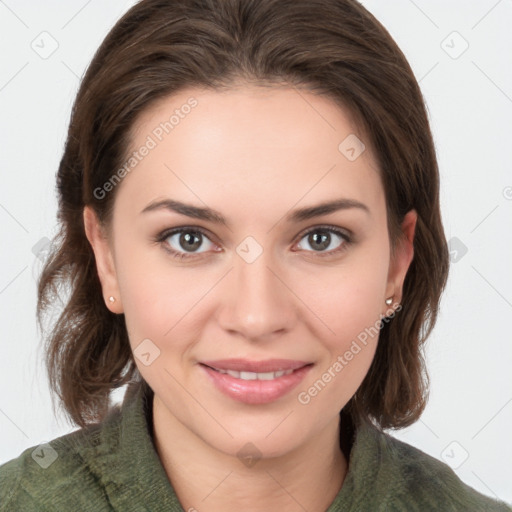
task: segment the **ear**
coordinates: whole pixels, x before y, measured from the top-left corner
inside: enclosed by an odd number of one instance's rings
[[[396,247],[394,256],[390,263],[385,299],[393,296],[393,301],[391,306],[387,306],[387,311],[384,315],[389,314],[389,309],[395,309],[395,305],[397,305],[401,302],[403,289],[403,284],[409,267],[414,255],[414,249],[413,244],[417,219],[417,213],[413,208],[405,216],[401,225],[401,230],[403,234]]]
[[[101,284],[105,303],[108,309],[112,312],[118,314],[123,313],[123,309],[114,262],[113,253],[106,235],[93,209],[89,206],[85,206],[83,212],[83,217],[86,236],[90,243],[94,252],[98,274]],[[115,302],[110,302],[109,297],[115,297]]]

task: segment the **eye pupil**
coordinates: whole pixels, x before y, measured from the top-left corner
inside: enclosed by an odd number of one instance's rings
[[[309,235],[309,241],[312,247],[315,247],[315,244],[319,244],[318,250],[323,250],[330,245],[330,233],[323,231],[317,231]],[[318,233],[322,233],[319,235],[318,237]]]
[[[187,249],[196,250],[200,247],[201,241],[197,233],[191,232],[185,232],[181,234],[179,242],[180,242],[181,246]]]

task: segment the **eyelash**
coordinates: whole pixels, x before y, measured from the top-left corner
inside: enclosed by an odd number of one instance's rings
[[[193,226],[186,226],[178,228],[174,228],[170,230],[165,230],[157,235],[154,240],[154,242],[162,244],[163,248],[174,258],[182,260],[197,257],[197,254],[203,254],[201,253],[193,253],[179,252],[169,247],[166,241],[172,235],[185,232],[201,234],[211,241],[206,231],[199,227]],[[316,226],[304,232],[299,235],[299,241],[311,233],[328,231],[337,235],[345,241],[337,248],[328,252],[308,251],[306,252],[313,252],[319,257],[328,257],[336,255],[346,250],[352,243],[352,237],[345,232],[336,227],[327,225],[323,225],[319,226]]]

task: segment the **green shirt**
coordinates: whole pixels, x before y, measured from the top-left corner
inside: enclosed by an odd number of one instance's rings
[[[154,447],[152,435],[152,390],[143,382],[127,390],[122,406],[116,405],[102,423],[92,425],[55,439],[48,443],[26,449],[17,457],[0,466],[0,512],[109,511],[137,512],[183,511]],[[463,483],[449,466],[421,451],[371,426],[365,426],[357,429],[350,453],[348,471],[341,489],[326,512],[427,511],[453,511],[512,512],[512,507],[485,496]]]

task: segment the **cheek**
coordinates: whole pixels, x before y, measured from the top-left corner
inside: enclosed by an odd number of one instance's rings
[[[132,347],[133,349],[144,339],[148,338],[152,340],[159,346],[175,336],[187,323],[193,315],[188,316],[201,298],[208,290],[207,283],[202,283],[190,269],[172,267],[161,254],[157,258],[149,259],[149,251],[139,251],[133,246],[117,265],[117,274],[120,291],[122,297],[125,319]],[[154,253],[160,252],[154,249]]]
[[[385,257],[380,258],[376,255],[363,254],[362,252],[347,259],[339,266],[317,271],[314,276],[302,281],[303,284],[298,294],[321,321],[322,330],[317,330],[317,334],[324,333],[321,337],[328,341],[331,346],[340,350],[353,338],[366,328],[374,325],[380,318],[380,314],[385,306],[383,297],[385,293],[388,270]]]
[[[369,246],[345,259],[343,264],[315,273],[314,279],[306,280],[301,292],[304,299],[317,316],[317,320],[312,323],[315,337],[322,342],[325,355],[321,360],[317,370],[299,391],[298,402],[319,414],[327,408],[334,414],[338,413],[356,392],[366,375],[375,354],[380,330],[380,315],[384,308],[383,298],[386,286],[388,267],[384,244]]]
[[[298,391],[297,401],[313,415],[321,415],[329,411],[333,415],[337,415],[355,393],[366,376],[375,354],[380,332],[380,316],[386,275],[382,278],[383,272],[374,266],[372,271],[367,267],[364,273],[345,272],[316,288],[317,292],[309,295],[308,299],[317,315],[322,321],[314,321],[314,335],[322,344],[324,357],[319,360],[317,369]]]
[[[160,273],[155,266],[151,269],[135,270],[124,277],[122,290],[125,319],[134,360],[142,377],[154,387],[173,385],[169,372],[173,375],[180,372],[180,362],[193,347],[199,338],[197,315],[200,310],[200,299],[207,291],[204,284],[194,282],[186,272],[172,271]]]

